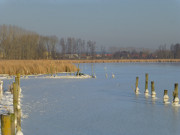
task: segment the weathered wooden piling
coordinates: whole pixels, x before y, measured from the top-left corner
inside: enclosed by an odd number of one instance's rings
[[[156,94],[154,86],[154,81],[151,81],[151,97],[154,98],[156,97]]]
[[[4,135],[12,135],[12,125],[11,127],[12,123],[11,116],[10,114],[4,114],[6,115],[2,114],[1,117],[1,134]]]
[[[178,83],[175,83],[174,87],[173,98],[173,103],[174,105],[178,105],[179,104],[178,91]]]
[[[15,119],[15,125],[17,125],[17,116],[18,102],[18,96],[17,91],[18,93],[17,89],[17,85],[14,81],[13,84],[13,104]]]
[[[17,131],[21,131],[21,109],[18,108],[17,111]]]
[[[169,99],[168,92],[168,90],[164,90],[164,94],[163,101],[165,103],[167,103]]]
[[[79,66],[79,62],[78,64],[77,75],[78,77],[79,75],[80,70]]]
[[[18,134],[22,135],[23,133],[21,131],[21,114],[20,99],[20,93],[21,93],[20,89],[21,91],[20,86],[20,74],[16,74],[18,75],[15,77],[15,82],[13,84],[13,99],[14,115],[14,121],[16,130],[16,134]]]
[[[146,97],[147,96],[149,95],[148,84],[148,73],[146,73],[145,76],[145,93],[144,91]]]
[[[135,93],[138,94],[139,94],[139,90],[138,85],[139,77],[136,77],[135,89]]]
[[[13,86],[13,105],[14,109],[16,109],[18,105],[18,96],[17,91],[18,93],[17,89],[17,85],[14,81]]]
[[[17,93],[18,106],[19,108],[20,106],[20,74],[17,74],[16,78],[15,76],[15,80],[17,92],[16,95]]]
[[[20,89],[20,74],[16,74],[18,75],[15,77],[15,82],[17,85],[18,92]]]
[[[138,87],[138,83],[139,77],[136,77],[136,89]]]
[[[11,131],[12,135],[15,135],[15,114],[14,113],[10,114],[11,116]]]

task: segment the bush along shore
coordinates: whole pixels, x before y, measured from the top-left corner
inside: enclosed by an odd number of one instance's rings
[[[0,74],[17,75],[15,74],[20,73],[22,75],[28,75],[45,74],[51,74],[63,72],[75,72],[77,71],[77,67],[69,61],[50,60],[1,60],[0,63]]]

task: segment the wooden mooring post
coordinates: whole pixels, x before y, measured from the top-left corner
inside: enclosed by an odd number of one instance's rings
[[[154,86],[154,81],[151,81],[151,97],[154,98],[156,97],[156,94]]]
[[[16,90],[17,88],[17,93],[15,94],[17,94],[18,108],[20,108],[20,93],[21,93],[20,89],[21,91],[20,86],[20,74],[16,74],[18,75],[15,77],[16,88],[17,86]]]
[[[20,131],[21,131],[21,109],[17,109],[17,132]]]
[[[1,117],[1,134],[4,135],[15,135],[15,125],[14,118],[14,114],[2,114]]]
[[[13,105],[15,117],[15,126],[17,122],[17,115],[18,101],[18,96],[17,91],[18,93],[17,89],[17,85],[14,81],[13,84]]]
[[[8,114],[10,113],[6,114],[2,114],[1,117],[1,131],[2,135],[23,135],[23,133],[21,131],[21,117],[20,100],[20,74],[16,74],[18,75],[15,78],[15,82],[13,82],[12,87],[13,85],[13,89],[11,89],[11,91],[13,95],[13,103],[14,113]]]
[[[80,71],[79,64],[78,62],[78,67],[76,76],[79,76]]]
[[[20,99],[20,92],[21,94],[20,87],[20,74],[17,74],[16,78],[15,76],[15,82],[13,84],[13,105],[14,109],[15,121],[16,134],[18,134],[22,135],[23,133],[21,131],[21,114]]]
[[[135,93],[138,94],[139,94],[139,90],[138,85],[139,77],[136,77],[135,89]]]
[[[12,135],[15,135],[15,114],[13,112],[11,115],[11,131]]]
[[[148,73],[146,73],[145,76],[145,93],[144,91],[146,97],[147,96],[149,95],[148,84]]]
[[[178,105],[179,104],[178,91],[178,83],[175,83],[174,87],[173,96],[173,103],[174,105]]]
[[[164,90],[164,94],[163,101],[164,103],[168,103],[169,98],[168,94],[168,90]]]

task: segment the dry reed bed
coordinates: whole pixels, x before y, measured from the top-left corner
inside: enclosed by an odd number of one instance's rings
[[[180,59],[115,59],[111,60],[71,60],[72,63],[129,63],[133,62],[131,63],[136,62],[146,62],[148,63],[157,62],[161,63],[159,62],[180,62]],[[66,60],[66,62],[68,61],[70,60]]]
[[[112,60],[0,60],[0,74],[5,74],[14,75],[18,73],[19,73],[22,75],[42,74],[50,74],[60,72],[75,72],[77,71],[77,67],[73,64],[71,63],[118,63],[141,62],[145,62],[149,63],[154,62],[180,62],[180,59],[114,59]]]
[[[4,74],[15,75],[15,74],[20,73],[21,75],[25,75],[42,74],[50,74],[60,72],[73,72],[77,71],[77,70],[76,66],[69,61],[65,61],[51,60],[1,60],[0,63],[0,74]]]

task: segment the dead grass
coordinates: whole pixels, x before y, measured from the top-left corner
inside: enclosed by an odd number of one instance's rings
[[[0,63],[0,74],[4,74],[15,75],[15,74],[20,73],[22,75],[42,74],[50,74],[60,72],[73,72],[77,71],[77,69],[75,65],[70,61],[66,61],[50,60],[1,60]]]
[[[0,74],[5,74],[14,75],[18,73],[19,73],[22,75],[42,74],[50,74],[60,72],[75,72],[77,71],[77,67],[72,63],[117,63],[121,62],[123,63],[138,62],[150,62],[148,63],[155,62],[180,62],[180,59],[115,59],[111,60],[0,60]]]

